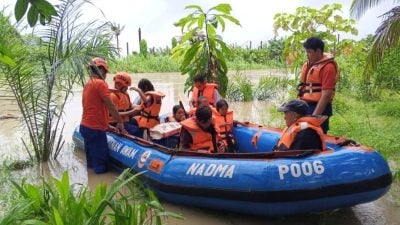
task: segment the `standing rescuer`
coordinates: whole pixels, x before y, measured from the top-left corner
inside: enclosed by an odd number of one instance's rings
[[[110,71],[107,62],[101,58],[97,57],[90,60],[89,67],[90,77],[84,87],[82,95],[82,100],[83,112],[80,127],[80,131],[84,140],[86,153],[87,165],[89,168],[93,168],[97,174],[107,172],[108,162],[109,161],[108,148],[106,134],[106,130],[109,129],[109,112],[117,123],[116,122],[116,127],[120,132],[125,133],[123,121],[113,104],[110,98],[110,92],[107,83],[105,82],[106,74]]]
[[[307,102],[309,106],[307,114],[310,115],[324,115],[329,117],[321,126],[325,134],[329,129],[329,118],[332,114],[332,103],[335,92],[335,86],[339,78],[338,66],[332,55],[325,53],[324,55],[324,43],[319,37],[311,37],[305,41],[303,45],[306,52],[308,61],[302,66],[300,81],[298,88],[298,94],[299,98]]]

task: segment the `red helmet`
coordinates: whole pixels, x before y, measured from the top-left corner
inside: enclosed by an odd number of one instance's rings
[[[124,72],[118,72],[114,75],[113,80],[115,83],[119,83],[125,86],[126,87],[132,86],[131,85],[131,77],[128,73]]]
[[[105,69],[108,74],[109,72],[109,67],[105,59],[98,57],[96,57],[92,59],[91,64],[96,66],[99,67],[103,67]]]

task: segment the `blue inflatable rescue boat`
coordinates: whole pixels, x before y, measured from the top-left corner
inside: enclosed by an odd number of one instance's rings
[[[171,202],[226,211],[269,216],[277,216],[313,212],[317,212],[352,206],[376,200],[385,194],[389,189],[392,182],[392,176],[388,164],[380,154],[374,149],[356,144],[345,138],[330,136],[326,136],[326,144],[329,150],[301,150],[276,152],[271,151],[280,137],[282,130],[243,123],[234,127],[234,132],[237,153],[203,153],[187,151],[177,151],[139,138],[112,133],[108,133],[109,152],[114,164],[126,168],[130,168],[135,172],[145,171],[140,177],[142,181],[157,193],[159,197]],[[84,149],[83,139],[77,128],[72,136],[77,147]],[[256,133],[259,139],[256,143],[251,141]]]

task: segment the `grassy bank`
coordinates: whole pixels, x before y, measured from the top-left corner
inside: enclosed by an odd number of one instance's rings
[[[110,62],[110,67],[112,70],[112,72],[121,71],[125,71],[134,73],[157,72],[179,72],[179,64],[172,60],[169,55],[149,55],[146,57],[138,55],[130,55],[130,56],[118,59]],[[234,59],[227,62],[228,69],[231,71],[242,70],[257,69],[280,68],[282,65],[276,61],[272,61],[264,64],[260,63],[250,63],[240,59]]]

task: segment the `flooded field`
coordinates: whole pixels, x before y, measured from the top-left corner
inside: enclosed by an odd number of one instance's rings
[[[281,225],[292,224],[331,224],[340,225],[344,224],[361,225],[400,225],[400,210],[392,198],[391,192],[377,201],[331,212],[316,214],[309,214],[278,218],[265,218],[189,207],[162,202],[169,211],[180,213],[186,218],[182,220],[170,219],[165,222],[169,224],[182,224],[201,225],[208,224],[212,225],[225,224],[250,224],[254,225],[261,224]],[[64,135],[67,143],[57,160],[44,166],[51,174],[58,176],[65,170],[69,171],[71,182],[84,184],[92,187],[101,182],[111,183],[118,176],[118,172],[110,172],[106,174],[96,175],[90,170],[86,170],[85,154],[80,150],[75,148],[72,142],[72,132],[79,124],[82,110],[81,105],[81,86],[74,89],[74,94],[68,103],[64,116],[66,124]],[[28,155],[23,149],[21,138],[27,139],[28,135],[23,129],[19,112],[13,98],[2,89],[0,89],[0,117],[0,131],[0,161],[20,159],[27,159]],[[176,73],[154,73],[152,74],[133,74],[133,83],[137,84],[140,78],[147,78],[152,81],[156,89],[165,93],[166,97],[163,102],[162,113],[169,112],[180,98],[187,108],[188,97],[183,93],[184,77]],[[231,102],[230,107],[234,110],[236,120],[249,121],[257,123],[270,124],[268,110],[271,104],[267,102]],[[252,79],[256,79],[262,75],[271,75],[271,73],[247,71]],[[24,176],[29,176],[37,173],[36,169],[30,168],[23,172]],[[108,79],[111,86],[111,74]],[[282,123],[282,121],[275,122]]]

